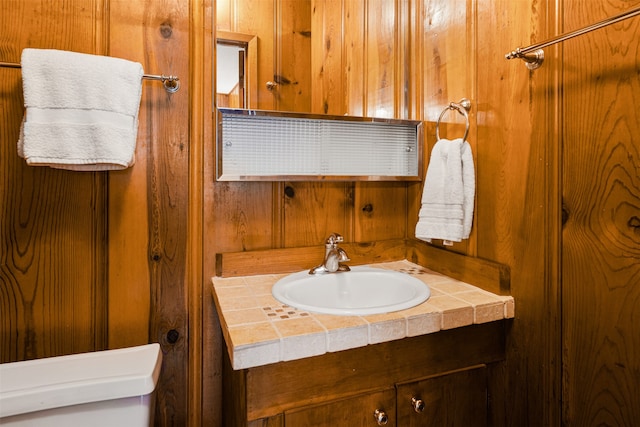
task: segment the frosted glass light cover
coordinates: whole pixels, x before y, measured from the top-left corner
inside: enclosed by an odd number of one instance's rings
[[[218,181],[255,180],[420,180],[422,149],[422,125],[421,121],[305,114],[252,110],[218,109]]]

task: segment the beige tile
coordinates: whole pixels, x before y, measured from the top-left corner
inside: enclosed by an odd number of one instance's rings
[[[281,360],[286,361],[293,360],[320,355],[327,352],[327,335],[325,331],[318,333],[310,333],[284,337],[281,342]]]
[[[232,310],[237,310],[255,308],[259,308],[261,304],[259,304],[254,297],[239,297],[237,298],[227,298],[220,302],[222,305],[225,315],[227,311]]]
[[[431,286],[429,286],[430,292],[430,297],[447,295],[438,289]]]
[[[430,271],[424,271],[414,275],[417,278],[428,284],[434,284],[451,282],[453,280],[449,277],[445,276],[441,274]]]
[[[461,299],[473,305],[493,304],[500,303],[504,304],[504,301],[499,297],[495,295],[488,292],[477,289],[472,290],[464,292],[456,293],[455,296],[456,298]]]
[[[313,314],[313,317],[322,325],[328,330],[332,330],[348,328],[353,327],[363,326],[367,326],[368,323],[361,317],[357,316],[343,316],[323,314]]]
[[[275,329],[270,322],[264,322],[255,324],[234,326],[229,328],[229,334],[233,347],[235,348],[248,345],[253,345],[270,341],[279,341],[280,337]]]
[[[274,322],[273,323],[274,326],[283,338],[316,333],[325,332],[325,330],[316,320],[311,317],[305,317],[303,318],[295,318]]]
[[[256,295],[254,298],[259,307],[269,307],[278,306],[282,304],[277,300],[270,294],[265,294],[263,295]]]
[[[273,284],[269,283],[262,283],[260,284],[256,284],[250,285],[250,287],[254,295],[272,295],[272,292]]]
[[[475,314],[474,323],[478,324],[483,323],[504,319],[505,305],[504,303],[496,303],[494,304],[487,304],[479,305],[475,307]]]
[[[326,353],[327,345],[327,336],[326,331],[316,320],[311,317],[303,317],[278,321],[273,323],[282,338],[281,345],[281,360],[286,361],[309,357]]]
[[[442,311],[442,329],[449,329],[473,324],[474,318],[474,311],[472,306],[462,300],[449,296],[443,296],[433,297],[428,300],[429,304],[433,305]]]
[[[404,311],[404,313],[407,318],[407,336],[411,337],[436,332],[440,330],[442,326],[442,314],[439,308],[431,304],[427,301],[415,307]]]
[[[375,344],[400,339],[406,337],[407,331],[407,322],[405,317],[401,313],[403,312],[396,312],[382,315],[365,316],[365,318],[369,323],[369,344]]]
[[[270,342],[264,343],[237,349],[234,352],[232,360],[233,369],[237,370],[279,362],[280,360],[280,341],[272,341]]]
[[[438,332],[442,327],[442,314],[439,312],[433,312],[412,316],[407,318],[407,336],[411,337]]]
[[[263,309],[261,308],[250,308],[252,309],[233,310],[225,311],[225,316],[224,316],[226,323],[229,327],[245,324],[258,323],[268,321],[268,319]]]
[[[356,316],[338,316],[322,314],[313,314],[316,320],[322,324],[327,331],[327,351],[333,352],[366,346],[369,341],[368,323],[363,318]]]
[[[234,286],[232,287],[226,287],[216,288],[216,294],[221,304],[224,304],[224,301],[232,298],[249,297],[254,296],[249,287],[243,286]]]
[[[241,277],[224,278],[220,277],[213,277],[212,280],[213,285],[217,288],[223,287],[234,286],[244,286],[245,282],[243,278]]]
[[[273,285],[277,280],[274,275],[258,275],[256,276],[245,276],[244,279],[245,283],[250,287],[262,285]]]
[[[445,281],[443,282],[433,283],[429,285],[432,289],[436,289],[446,294],[455,294],[461,292],[466,292],[477,289],[473,286],[463,282],[457,281]]]
[[[327,332],[327,351],[334,352],[366,346],[369,342],[369,329],[367,324],[363,325],[339,329],[331,330]]]
[[[505,301],[505,308],[504,317],[510,319],[514,318],[515,316],[515,303],[513,298],[509,296],[509,299]]]
[[[504,318],[504,302],[497,296],[481,290],[473,290],[475,291],[464,292],[455,294],[455,297],[469,303],[473,306],[475,311],[474,316],[474,323],[484,323],[492,321],[499,320]]]

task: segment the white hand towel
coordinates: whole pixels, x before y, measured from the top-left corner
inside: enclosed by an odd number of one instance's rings
[[[46,49],[24,49],[21,57],[24,95],[26,111],[18,144],[18,153],[28,164],[75,170],[114,170],[127,168],[134,163],[143,70],[141,64],[117,58]]]
[[[453,241],[458,242],[469,237],[473,217],[475,190],[475,173],[470,145],[461,139],[451,140],[442,139],[437,142],[433,148],[424,184],[418,221],[415,232],[417,238],[429,242],[433,239],[442,239],[446,245],[451,245]]]

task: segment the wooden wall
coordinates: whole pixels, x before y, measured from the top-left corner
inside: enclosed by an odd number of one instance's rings
[[[629,424],[638,418],[638,336],[635,332],[637,305],[638,123],[633,95],[637,92],[637,19],[546,50],[545,66],[532,73],[519,61],[504,61],[505,52],[590,23],[636,5],[633,0],[593,1],[586,7],[578,0],[514,1],[368,0],[287,1],[255,0],[246,15],[235,0],[219,10],[222,0],[163,1],[93,0],[0,0],[0,61],[18,62],[24,47],[46,47],[117,56],[141,62],[148,73],[179,74],[183,88],[170,96],[155,82],[144,82],[136,166],[123,172],[81,173],[29,167],[16,154],[16,142],[23,110],[20,71],[0,68],[0,169],[2,176],[0,187],[0,359],[4,362],[160,341],[165,357],[158,399],[157,425],[217,425],[220,420],[220,364],[223,347],[207,279],[215,272],[215,253],[306,246],[321,246],[328,232],[341,232],[350,243],[411,238],[421,191],[420,183],[217,183],[215,177],[212,83],[214,16],[225,16],[227,30],[249,33],[274,32],[269,16],[282,17],[285,9],[303,4],[311,18],[275,21],[294,37],[259,41],[268,63],[261,76],[298,82],[300,96],[278,96],[264,89],[262,109],[293,102],[296,110],[419,118],[426,122],[426,146],[434,145],[434,122],[447,103],[467,96],[472,100],[470,141],[477,165],[477,200],[472,238],[446,250],[507,264],[511,270],[511,289],[516,301],[516,317],[509,327],[506,362],[491,369],[493,425]],[[310,56],[296,56],[295,71],[307,63],[311,72],[309,82],[287,69],[292,52],[309,41],[309,31],[325,34]],[[459,117],[448,114],[442,136],[461,131]],[[332,64],[348,72],[331,74]],[[563,196],[567,223],[562,229]]]
[[[633,425],[640,419],[640,336],[638,330],[640,303],[640,116],[637,106],[637,97],[640,93],[640,37],[640,20],[636,17],[565,43],[563,75],[564,89],[563,106],[565,119],[562,123],[563,144],[562,173],[563,218],[562,241],[562,310],[563,422],[567,425]],[[640,4],[636,1],[597,2],[584,4],[576,0],[565,1],[565,28],[572,29],[616,15]]]
[[[183,86],[179,92],[170,96],[158,82],[143,82],[135,167],[119,172],[71,172],[42,167],[28,167],[15,151],[23,110],[21,70],[0,68],[0,99],[2,115],[0,157],[2,177],[0,188],[1,258],[0,281],[1,338],[0,359],[5,362],[159,342],[165,357],[158,392],[158,425],[183,425],[187,424],[189,341],[186,276],[189,151],[189,3],[184,1],[132,2],[125,0],[79,0],[66,1],[1,0],[0,60],[19,63],[22,49],[28,47],[60,49],[125,58],[142,63],[146,73],[178,75]]]

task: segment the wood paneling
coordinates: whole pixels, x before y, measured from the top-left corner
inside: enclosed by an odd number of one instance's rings
[[[135,165],[125,171],[88,173],[29,167],[16,154],[16,141],[22,115],[22,94],[19,70],[1,69],[3,117],[2,136],[2,242],[2,362],[160,342],[163,352],[163,370],[157,389],[157,425],[186,425],[188,410],[188,351],[189,337],[186,278],[189,135],[189,56],[183,54],[189,46],[189,3],[179,1],[158,3],[119,1],[20,1],[2,0],[2,33],[0,40],[1,60],[19,62],[21,50],[26,47],[52,48],[114,56],[140,62],[148,74],[172,74],[180,76],[182,87],[177,94],[169,95],[158,82],[144,82]]]
[[[640,117],[637,106],[637,97],[640,92],[639,71],[640,21],[634,18],[565,43],[563,75],[565,119],[563,125],[563,206],[566,222],[562,232],[563,382],[563,424],[568,425],[633,425],[640,417],[640,335],[638,331],[640,304]],[[586,4],[573,0],[566,0],[563,26],[567,29],[575,29],[623,12],[633,6],[626,1],[593,2]]]
[[[107,219],[104,213],[107,205],[106,176],[101,173],[80,173],[41,167],[29,167],[17,154],[16,144],[23,114],[22,80],[19,69],[0,68],[0,99],[2,116],[0,156],[0,168],[3,178],[0,187],[0,228],[2,247],[0,254],[1,335],[0,362],[7,362],[103,349],[107,346],[107,302],[106,245]],[[27,47],[63,49],[102,54],[106,48],[102,35],[105,18],[103,11],[105,6],[102,1],[68,1],[63,8],[60,2],[27,2],[2,0],[1,11],[0,60],[19,63],[22,49]]]
[[[511,273],[511,292],[517,304],[515,319],[508,339],[507,360],[504,370],[494,373],[505,382],[506,396],[493,395],[493,415],[497,425],[556,425],[559,421],[559,297],[557,273],[559,214],[557,170],[560,139],[557,129],[561,85],[558,80],[558,63],[556,48],[548,49],[544,67],[531,73],[520,61],[506,61],[503,55],[518,46],[545,39],[558,32],[556,5],[552,2],[516,2],[505,0],[488,3],[477,1],[477,101],[477,199],[475,225],[477,232],[477,256],[509,265]],[[512,396],[522,396],[515,405]]]
[[[281,0],[276,3],[276,10],[275,23],[276,27],[275,48],[276,67],[274,72],[278,86],[273,92],[275,100],[275,110],[284,111],[311,112],[311,43],[312,37],[311,14],[312,0]]]

